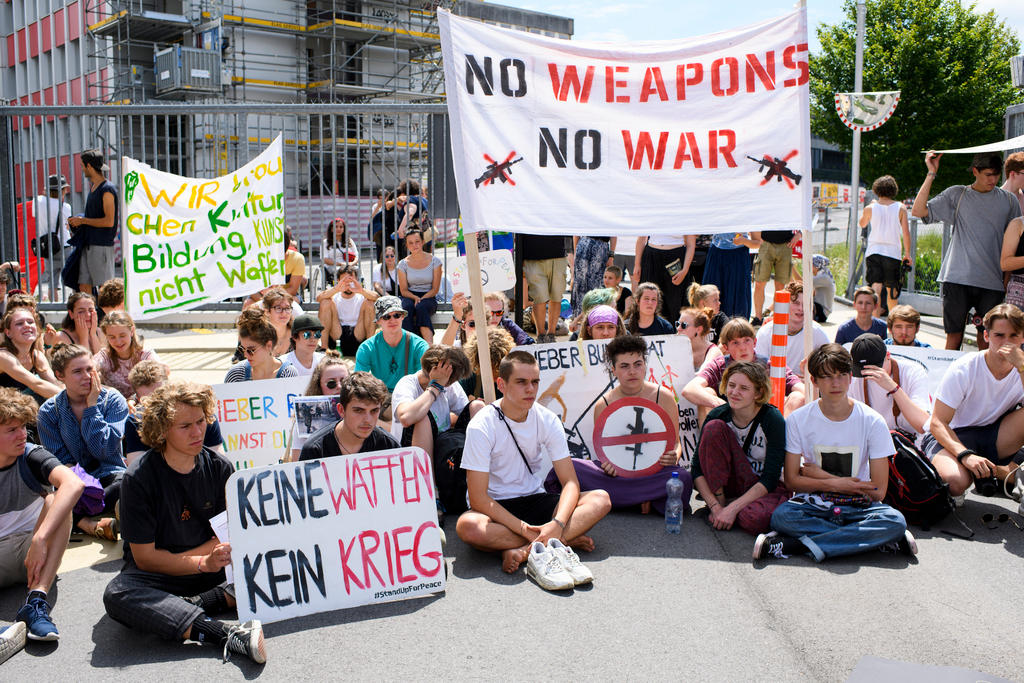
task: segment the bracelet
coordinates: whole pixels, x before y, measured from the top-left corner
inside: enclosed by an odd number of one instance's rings
[[[463,319],[459,319],[453,316],[452,320],[458,324],[460,325],[464,323],[464,321]]]
[[[929,172],[925,175],[930,178],[935,178],[937,175],[937,173],[935,172]]]
[[[712,511],[716,507],[714,506],[721,507],[722,507],[721,502],[720,504],[717,500],[713,500],[708,503],[708,505]]]
[[[197,560],[197,569],[198,573],[205,573],[202,568],[202,564],[203,556],[198,556]]]
[[[962,463],[965,458],[970,455],[979,455],[973,450],[969,449],[965,449],[959,453],[956,457],[957,457],[958,462]]]
[[[428,386],[437,389],[439,393],[443,393],[445,388],[442,384],[435,380],[431,380]]]
[[[897,383],[897,386],[892,390],[886,393],[886,397],[888,397],[894,395],[900,388],[900,387]]]
[[[556,518],[552,518],[552,521],[559,525],[562,530],[564,530],[566,525]]]

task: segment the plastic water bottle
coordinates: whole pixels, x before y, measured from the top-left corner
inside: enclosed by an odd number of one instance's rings
[[[560,317],[563,319],[568,319],[572,317],[572,310],[570,302],[568,298],[563,298],[560,305]]]
[[[666,483],[667,498],[665,508],[665,516],[666,532],[672,534],[679,534],[681,529],[683,510],[682,491],[683,493],[683,484],[679,479],[678,472],[672,472],[671,478]]]

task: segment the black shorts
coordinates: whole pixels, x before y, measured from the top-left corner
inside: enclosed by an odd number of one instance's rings
[[[960,334],[964,332],[969,313],[973,308],[975,324],[979,333],[984,329],[980,320],[993,308],[1002,303],[1005,297],[1005,292],[1001,290],[994,290],[955,283],[943,282],[941,286],[941,295],[943,310],[943,327],[946,334]]]
[[[872,254],[866,257],[866,281],[870,284],[879,283],[883,283],[885,287],[892,288],[896,288],[899,283],[902,263],[900,260],[878,254]]]
[[[539,493],[526,496],[496,501],[512,514],[528,524],[539,526],[551,521],[554,517],[560,498],[560,494],[544,493]]]
[[[966,426],[953,429],[957,438],[966,448],[974,451],[979,455],[998,465],[1004,465],[1013,460],[1016,454],[1003,458],[999,458],[997,446],[998,433],[1003,420],[1018,409],[1014,408],[997,418],[994,422],[987,425],[973,426]],[[943,449],[940,443],[928,432],[922,442],[922,449],[930,459]],[[953,453],[954,458],[957,453]]]

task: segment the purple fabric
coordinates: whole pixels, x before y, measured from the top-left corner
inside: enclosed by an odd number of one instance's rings
[[[690,512],[690,499],[692,492],[692,480],[689,472],[684,467],[665,467],[653,474],[639,478],[612,477],[606,474],[598,463],[588,460],[571,458],[582,491],[603,490],[608,493],[614,508],[635,506],[645,502],[650,502],[659,514],[663,514],[667,495],[666,483],[674,471],[679,473],[679,478],[683,485],[683,501],[686,512]],[[546,490],[553,493],[560,493],[561,485],[553,469],[545,481]]]

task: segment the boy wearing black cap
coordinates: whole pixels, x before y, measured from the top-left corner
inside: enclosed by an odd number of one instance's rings
[[[927,152],[925,159],[928,172],[914,200],[912,214],[929,223],[944,221],[952,224],[952,235],[949,247],[942,261],[938,279],[942,284],[943,321],[947,349],[960,349],[969,312],[973,309],[979,350],[987,348],[979,318],[1003,300],[1005,295],[1000,257],[1004,234],[1014,220],[1021,220],[1021,207],[1013,195],[997,186],[1003,164],[999,154],[983,153],[974,155],[970,169],[975,179],[973,185],[952,185],[932,199],[928,199],[942,154]]]
[[[85,177],[92,187],[86,201],[84,216],[68,218],[68,225],[74,232],[84,227],[83,247],[78,278],[80,291],[92,294],[93,285],[97,286],[114,277],[114,240],[118,233],[119,224],[117,191],[113,183],[107,180],[103,172],[109,170],[100,150],[94,149],[82,152],[80,156]]]
[[[917,436],[924,433],[929,414],[930,401],[927,385],[927,376],[923,369],[915,363],[906,360],[899,362],[890,356],[887,346],[878,335],[867,333],[859,336],[852,342],[850,351],[853,361],[852,380],[848,393],[849,397],[866,404],[880,414],[890,430],[899,429]]]

